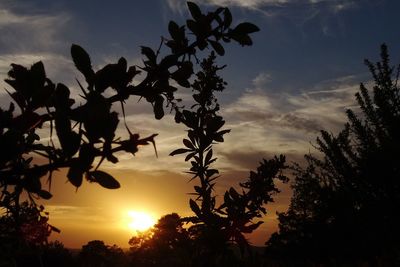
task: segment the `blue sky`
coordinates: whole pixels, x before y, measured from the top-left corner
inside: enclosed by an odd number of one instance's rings
[[[236,22],[249,21],[258,25],[261,31],[253,35],[254,46],[242,48],[236,45],[228,45],[224,57],[218,61],[229,66],[221,72],[229,87],[219,98],[227,125],[232,131],[224,144],[218,146],[218,167],[223,171],[218,190],[222,191],[246,175],[248,169],[256,167],[259,160],[281,153],[286,154],[290,160],[301,160],[303,154],[313,150],[310,144],[322,128],[336,132],[345,121],[344,112],[347,108],[354,106],[353,96],[360,82],[370,83],[368,71],[363,62],[364,58],[378,60],[380,43],[388,43],[392,63],[400,63],[400,32],[397,27],[400,1],[391,0],[205,0],[196,2],[205,9],[211,9],[214,4],[230,7]],[[83,80],[79,73],[75,71],[69,53],[71,43],[78,43],[90,53],[95,67],[116,62],[120,56],[124,56],[130,64],[141,64],[140,45],[157,48],[162,35],[167,36],[167,24],[171,19],[181,23],[189,16],[183,0],[115,1],[75,0],[0,0],[0,77],[4,79],[11,63],[16,63],[28,66],[41,59],[44,63],[49,77],[55,82],[62,82],[76,90],[75,77]],[[154,121],[149,104],[132,102],[127,108],[128,121],[134,130],[142,134],[160,133],[157,142],[160,157],[154,165],[154,151],[150,148],[145,148],[133,159],[123,154],[119,166],[105,165],[114,172],[131,171],[132,180],[121,178],[123,189],[119,194],[122,202],[146,203],[158,216],[177,210],[183,214],[188,213],[187,202],[180,208],[176,202],[169,204],[167,200],[178,196],[189,198],[185,195],[190,189],[181,173],[187,168],[180,157],[167,157],[170,152],[179,146],[185,129],[174,124],[170,115],[161,121]],[[104,202],[83,197],[84,192],[96,193],[92,188],[82,188],[76,197],[71,185],[71,191],[47,204],[52,207],[53,217],[65,220],[65,208],[62,213],[57,213],[57,207],[68,207],[72,210],[77,206],[89,207],[81,210],[81,218],[98,218],[98,214],[90,207],[102,205],[111,199],[116,199],[114,193],[103,192]],[[174,179],[175,190],[168,193],[163,192],[165,199],[157,201],[146,196],[137,197],[140,191],[156,188],[141,178],[149,175]],[[274,211],[284,209],[291,193],[286,189],[270,212],[269,220],[273,221]],[[256,245],[265,242],[265,233],[269,233],[277,227],[270,223],[262,227],[264,238],[254,238]],[[171,183],[159,178],[158,188],[171,188]],[[65,176],[54,190],[64,192]],[[4,92],[0,92],[0,104],[5,105],[8,100]],[[72,234],[73,230],[65,226],[67,233]],[[187,96],[191,91],[183,91],[182,95]],[[123,242],[110,238],[109,242]],[[67,243],[77,247],[79,243]],[[0,87],[7,87],[1,81]]]

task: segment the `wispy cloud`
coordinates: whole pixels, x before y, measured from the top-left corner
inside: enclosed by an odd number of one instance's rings
[[[300,161],[303,155],[312,150],[310,143],[314,141],[320,130],[324,129],[329,131],[336,132],[342,127],[345,121],[345,110],[354,104],[354,94],[359,84],[352,82],[352,77],[342,78],[332,81],[323,82],[301,93],[295,94],[286,93],[274,94],[267,90],[268,84],[259,83],[261,73],[253,81],[254,87],[250,88],[238,99],[221,110],[227,122],[227,128],[233,129],[231,133],[226,136],[226,142],[218,149],[222,158],[219,162],[227,171],[232,169],[243,170],[249,168],[251,161],[257,162],[263,158],[269,158],[274,155],[282,153],[288,155],[289,160]],[[238,160],[245,158],[250,160]]]
[[[16,63],[28,67],[38,61],[43,61],[49,78],[57,82],[69,83],[72,79],[66,75],[72,72],[73,63],[59,52],[61,47],[63,52],[65,48],[64,36],[72,17],[66,13],[45,13],[29,8],[18,2],[14,2],[7,6],[3,3],[0,3],[0,74],[1,80],[0,84],[1,94],[5,93],[2,89],[8,86],[2,81],[7,77],[7,73],[10,69],[10,63]]]
[[[50,49],[54,49],[62,39],[63,29],[71,19],[69,15],[65,13],[53,14],[23,14],[18,12],[13,9],[7,8],[0,4],[0,27],[1,33],[0,46],[1,48],[0,53],[8,52],[20,52],[47,51]]]
[[[285,8],[296,7],[322,5],[322,4],[327,5],[334,11],[341,11],[355,6],[355,1],[349,0],[204,0],[200,1],[194,1],[199,4],[208,5],[215,5],[219,6],[238,7],[248,9],[257,10],[261,10],[264,8],[278,7]],[[186,1],[182,0],[167,0],[167,3],[171,10],[181,13],[184,8]]]

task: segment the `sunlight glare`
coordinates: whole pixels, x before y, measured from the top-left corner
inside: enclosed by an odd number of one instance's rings
[[[148,213],[144,212],[132,211],[128,211],[129,220],[128,225],[129,229],[137,231],[145,231],[152,227],[156,222],[156,220]]]

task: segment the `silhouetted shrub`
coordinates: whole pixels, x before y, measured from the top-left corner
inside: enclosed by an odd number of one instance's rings
[[[371,265],[392,266],[400,264],[400,218],[397,213],[400,209],[400,133],[400,93],[398,83],[399,70],[390,66],[386,44],[381,46],[381,61],[374,64],[367,60],[365,62],[371,72],[374,84],[371,91],[362,82],[359,91],[355,95],[358,105],[357,109],[347,111],[348,122],[337,135],[322,130],[315,147],[322,153],[322,159],[312,155],[306,155],[307,166],[294,165],[295,178],[292,186],[294,191],[288,212],[279,213],[279,232],[273,235],[268,242],[269,257],[280,257],[307,264],[313,263],[340,264],[353,264],[367,262]]]

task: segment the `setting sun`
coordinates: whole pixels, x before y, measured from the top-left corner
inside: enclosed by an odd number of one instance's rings
[[[143,231],[147,230],[153,226],[156,222],[156,221],[153,216],[148,213],[144,212],[134,211],[128,211],[128,228],[135,231]]]

